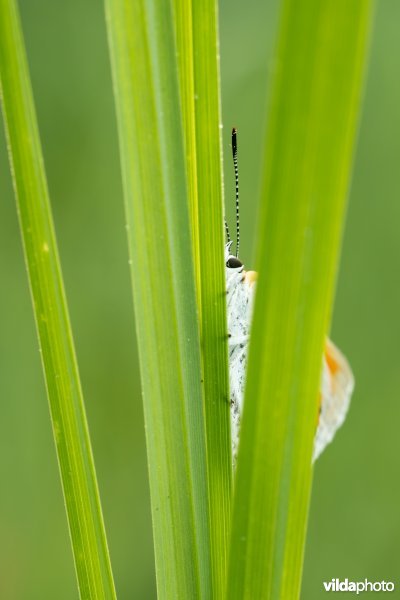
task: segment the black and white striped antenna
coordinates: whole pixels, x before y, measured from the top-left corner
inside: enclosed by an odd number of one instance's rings
[[[238,170],[237,147],[237,129],[233,127],[232,132],[232,151],[234,167],[235,177],[235,186],[236,208],[236,257],[238,257],[239,251],[240,236],[239,219],[239,183]]]
[[[228,224],[226,218],[224,220],[226,236],[227,240],[227,243],[230,243],[231,241],[229,230]]]

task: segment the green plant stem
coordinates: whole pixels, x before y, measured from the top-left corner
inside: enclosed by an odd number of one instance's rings
[[[118,126],[134,299],[144,404],[158,593],[160,599],[212,598],[208,491],[200,348],[183,141],[174,32],[171,3],[154,0],[105,0]]]
[[[82,394],[62,278],[51,212],[30,82],[17,6],[13,0],[0,0],[0,69],[2,101],[20,225],[48,394],[53,429],[80,593],[81,598],[111,599],[116,597],[111,568]]]
[[[343,0],[310,0],[300,3],[295,0],[284,0],[267,134],[257,247],[257,265],[259,276],[250,349],[244,412],[235,493],[232,541],[227,599],[294,599],[299,598],[307,519],[312,478],[311,459],[318,410],[321,361],[325,336],[329,328],[345,210],[368,46],[371,15],[371,2],[349,3]]]
[[[232,478],[228,374],[227,369],[227,337],[226,326],[223,220],[222,169],[220,92],[217,3],[213,0],[202,0],[190,3],[183,0],[175,0],[175,23],[179,61],[180,84],[189,189],[189,202],[192,230],[192,239],[199,309],[206,418],[208,470],[209,482],[211,543],[213,578],[213,590],[216,598],[222,598],[226,577],[231,508]]]

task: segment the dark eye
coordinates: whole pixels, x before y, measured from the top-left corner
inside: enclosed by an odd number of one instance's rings
[[[226,266],[229,268],[238,268],[243,266],[242,262],[237,258],[235,257],[229,257],[226,263]]]

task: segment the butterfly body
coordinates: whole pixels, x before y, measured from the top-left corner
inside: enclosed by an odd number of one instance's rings
[[[248,351],[257,274],[253,271],[245,271],[244,266],[238,258],[230,254],[231,242],[225,245],[228,336],[229,370],[231,414],[231,433],[233,462],[235,463],[238,449],[240,429],[240,423],[243,410]],[[317,458],[334,437],[336,432],[343,423],[347,414],[354,385],[354,379],[350,368],[344,356],[331,341],[327,339],[322,359],[320,391],[320,409],[314,442],[313,461]]]

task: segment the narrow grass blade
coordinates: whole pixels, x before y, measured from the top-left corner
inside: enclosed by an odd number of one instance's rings
[[[225,288],[222,217],[223,210],[222,189],[220,93],[217,3],[213,0],[204,0],[190,3],[183,0],[175,0],[175,22],[177,37],[181,96],[189,189],[189,200],[200,318],[206,417],[210,506],[211,542],[214,591],[216,599],[222,597],[226,579],[228,540],[230,524],[231,486],[232,478],[228,379],[227,362]]]
[[[16,3],[12,0],[0,0],[0,74],[3,109],[19,218],[48,394],[54,435],[81,598],[116,598],[115,593],[85,412],[54,231],[32,94],[20,23]]]
[[[212,594],[204,409],[201,382],[201,363],[191,239],[174,33],[171,2],[154,0],[105,0],[119,134],[131,268],[143,389],[158,591],[159,599],[211,598]]]
[[[196,282],[197,304],[201,307],[201,263],[199,215],[198,177],[197,167],[195,95],[194,66],[193,29],[193,9],[191,1],[181,0],[174,0],[174,20],[178,61],[178,75],[179,79],[185,154],[185,160],[187,179],[193,258]],[[201,310],[199,310],[199,319],[201,319]]]
[[[230,600],[242,598],[294,599],[299,597],[307,518],[312,477],[311,461],[313,438],[316,428],[322,351],[330,320],[345,208],[356,133],[371,17],[371,2],[348,3],[343,0],[308,1],[284,0],[278,53],[268,125],[257,250],[259,278],[250,351],[245,405],[236,484],[228,594]]]

